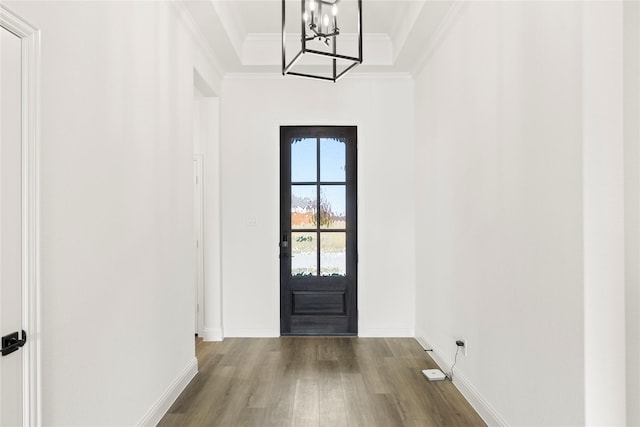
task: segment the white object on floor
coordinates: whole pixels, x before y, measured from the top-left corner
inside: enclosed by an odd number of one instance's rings
[[[422,370],[423,375],[430,381],[440,381],[445,380],[446,376],[445,375],[441,370],[437,369],[430,369],[426,370]]]

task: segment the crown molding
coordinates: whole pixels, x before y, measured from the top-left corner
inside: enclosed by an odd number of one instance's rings
[[[426,66],[435,50],[439,45],[453,25],[454,25],[461,13],[466,7],[468,3],[467,1],[457,0],[453,0],[452,4],[433,35],[430,39],[422,54],[415,62],[411,70],[411,75],[416,76]]]
[[[354,71],[345,75],[341,80],[409,80],[413,81],[413,78],[411,74],[407,72],[360,72]],[[273,80],[277,79],[288,80],[292,78],[288,77],[284,77],[281,73],[269,72],[263,73],[227,73],[224,78],[224,80]]]
[[[242,58],[243,46],[245,40],[243,35],[247,33],[241,22],[236,19],[236,15],[231,9],[231,4],[234,2],[218,1],[211,1],[215,11],[218,16],[223,27],[235,51],[238,58]]]
[[[412,32],[425,4],[425,0],[418,2],[413,2],[408,5],[410,9],[409,11],[402,19],[398,19],[394,24],[391,33],[391,38],[393,42],[394,52],[393,60],[395,61],[402,50],[409,37]]]
[[[209,0],[203,3],[207,5],[206,14],[211,14],[215,22],[213,28],[203,28],[203,17],[198,14],[206,9],[192,7],[188,0],[170,0],[177,14],[184,23],[200,48],[204,57],[212,66],[212,71],[222,79],[228,71],[235,74],[255,73],[262,77],[281,68],[281,54],[281,33],[245,33],[233,1]],[[409,2],[404,14],[394,22],[390,33],[364,33],[364,61],[362,67],[367,68],[360,73],[359,66],[355,74],[362,75],[370,70],[377,75],[386,75],[385,70],[395,71],[402,70],[414,75],[420,72],[429,61],[433,53],[468,2],[463,0],[448,0],[438,7],[430,7],[429,0],[418,0]],[[299,36],[287,34],[287,57],[300,50]],[[308,55],[300,66],[311,68],[326,62],[314,55]],[[427,29],[434,29],[429,36],[421,41],[413,34],[422,32],[417,26],[426,23]],[[350,37],[355,44],[355,34],[341,34],[344,41],[342,47],[348,47]]]
[[[195,21],[189,10],[187,9],[182,0],[171,0],[172,9],[179,19],[184,23],[191,35],[195,40],[208,60],[209,60],[214,72],[217,74],[220,79],[224,76],[224,69],[215,53],[215,50],[206,37],[202,33],[199,26]]]

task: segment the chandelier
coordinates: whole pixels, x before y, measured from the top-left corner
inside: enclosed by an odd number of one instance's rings
[[[300,6],[295,6],[296,2],[282,0],[282,74],[299,76],[331,81],[335,82],[356,66],[362,62],[362,0],[300,0]],[[290,57],[286,54],[288,49],[296,53]],[[291,28],[298,28],[294,32]]]

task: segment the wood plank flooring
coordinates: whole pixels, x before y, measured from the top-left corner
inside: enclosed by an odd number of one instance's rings
[[[260,339],[228,338],[221,342],[196,341],[196,352],[199,364],[199,372],[161,421],[158,426],[308,427],[336,427],[347,426],[380,427],[485,426],[484,422],[449,381],[429,382],[420,374],[422,369],[438,368],[413,338],[282,337]]]

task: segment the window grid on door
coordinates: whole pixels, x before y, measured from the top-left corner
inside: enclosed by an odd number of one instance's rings
[[[315,150],[311,150],[307,147],[297,147],[301,154],[292,156],[291,198],[293,202],[291,212],[291,226],[292,230],[291,241],[294,257],[305,258],[309,262],[291,266],[291,276],[346,276],[346,244],[347,240],[346,215],[346,141],[339,138],[328,138],[316,137],[292,140],[292,152],[296,151],[295,144],[309,145],[313,142]],[[301,167],[312,154],[314,158],[305,167]],[[316,254],[312,264],[312,254]],[[296,160],[302,164],[296,166]]]

